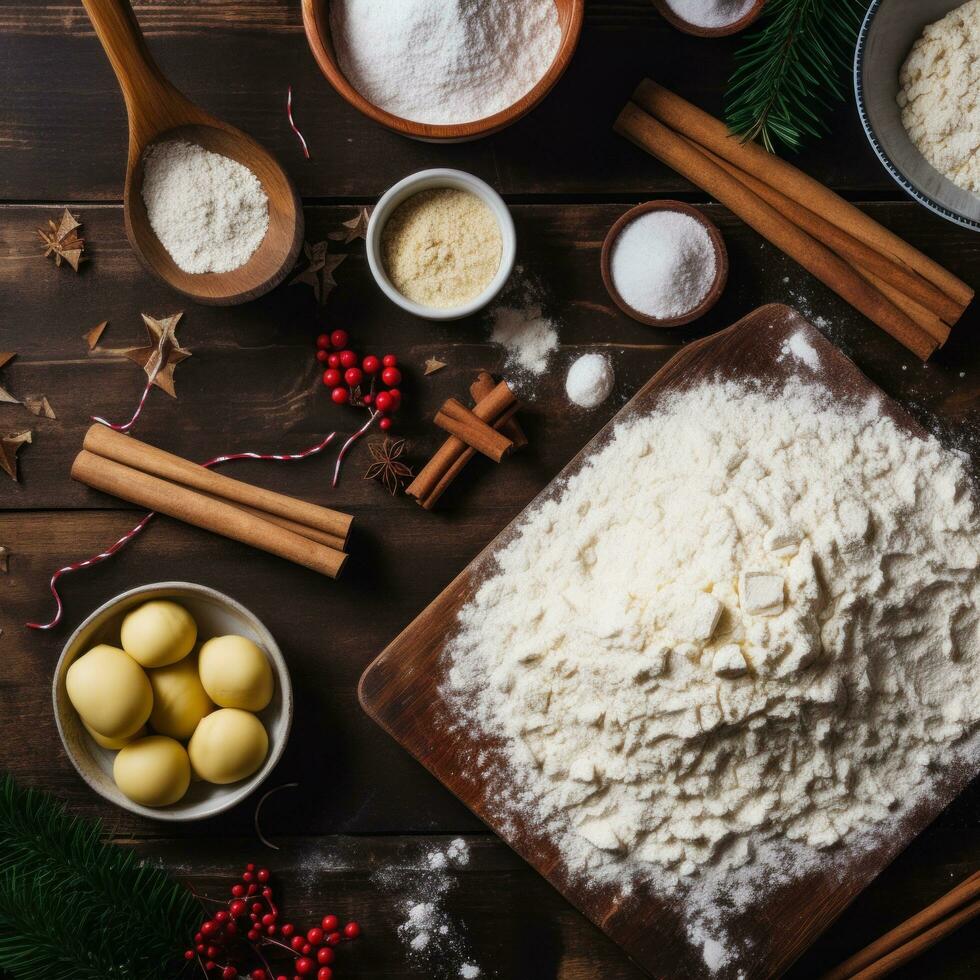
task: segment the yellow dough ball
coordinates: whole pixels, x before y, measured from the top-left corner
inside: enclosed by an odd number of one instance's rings
[[[204,689],[198,673],[198,657],[191,656],[171,665],[149,670],[148,675],[153,694],[153,706],[149,720],[150,725],[157,733],[181,740],[186,740],[190,738],[201,719],[215,708]]]
[[[259,711],[268,705],[273,695],[274,683],[272,668],[264,651],[250,639],[235,634],[210,639],[201,647],[199,665],[201,681],[210,698],[217,704],[223,707]]]
[[[234,708],[222,708],[204,717],[197,727],[187,748],[194,772],[207,782],[218,784],[234,783],[251,775],[264,763],[268,750],[268,736],[260,720],[249,712]]]
[[[85,724],[99,734],[110,739],[123,739],[133,735],[147,722],[152,706],[152,693],[149,681],[141,666],[122,650],[105,644],[100,644],[73,662],[67,671],[66,682],[68,697]]]
[[[83,720],[82,723],[87,732],[97,744],[103,748],[110,750],[119,750],[137,738],[139,738],[146,734],[146,730],[144,726],[131,736],[124,738],[108,738],[97,732],[88,725]]]
[[[114,760],[113,773],[115,783],[122,793],[135,802],[152,807],[166,806],[177,802],[185,795],[190,783],[191,772],[187,752],[178,741],[164,736],[152,735],[134,741],[120,750]]]
[[[145,603],[126,615],[121,626],[121,643],[124,650],[144,667],[153,668],[169,665],[182,659],[193,649],[197,636],[196,623],[186,609],[174,602],[167,600],[154,600]]]

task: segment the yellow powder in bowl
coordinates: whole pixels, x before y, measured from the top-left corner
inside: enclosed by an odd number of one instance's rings
[[[502,254],[502,237],[496,218],[486,203],[473,193],[453,188],[441,188],[418,192],[400,204],[385,224],[381,242],[382,259],[391,284],[408,299],[426,307],[446,309],[462,306],[485,290],[496,274]]]

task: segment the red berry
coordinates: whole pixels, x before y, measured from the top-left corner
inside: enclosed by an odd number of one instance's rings
[[[206,951],[206,955],[208,958],[213,960],[219,958],[221,951],[218,947],[214,946],[209,946]]]
[[[209,972],[216,969],[216,964],[212,961],[205,961],[204,969]]]
[[[329,362],[329,355],[326,351],[322,350],[318,350],[316,354],[316,358],[319,363],[323,364]]]
[[[383,417],[379,422],[379,427],[381,431],[389,431],[391,428],[393,423],[391,418],[387,417]]]
[[[241,884],[237,884],[231,887],[231,893],[234,897],[239,898],[245,895],[246,891],[245,887]]]
[[[288,938],[294,934],[295,930],[295,926],[290,923],[284,923],[281,928],[281,933],[284,938]]]
[[[329,341],[332,346],[338,349],[346,347],[348,340],[348,333],[341,329],[337,329],[330,334]]]
[[[206,952],[207,947],[203,944],[197,944],[196,949],[197,953],[203,956]]]
[[[317,960],[320,965],[328,965],[334,962],[336,955],[333,949],[327,946],[322,946],[317,953]]]
[[[332,368],[328,368],[324,373],[322,377],[323,384],[332,388],[340,384],[342,379],[339,370]]]
[[[351,350],[344,350],[339,353],[340,363],[344,368],[348,368],[356,366],[357,362],[357,355]]]
[[[278,930],[278,927],[274,924],[267,926],[266,931],[267,936],[274,936]]]
[[[237,935],[238,931],[238,927],[234,921],[230,921],[224,925],[224,933],[226,937],[231,938]]]
[[[392,406],[393,401],[389,392],[382,391],[376,394],[374,401],[375,408],[382,413],[390,410]]]
[[[185,960],[190,960],[195,958],[195,950],[189,949],[184,952],[184,956]]]
[[[388,393],[391,397],[395,405],[400,405],[402,398],[402,394],[399,388],[391,388]]]
[[[290,943],[291,948],[296,952],[300,952],[306,943],[305,937],[301,935],[294,935]]]
[[[348,389],[343,387],[337,386],[339,387],[334,387],[331,393],[331,398],[334,403],[340,405],[347,404],[350,396]]]
[[[276,980],[289,980],[289,977],[285,975],[280,975],[276,977]]]
[[[366,355],[362,361],[362,368],[365,374],[371,375],[375,374],[381,366],[379,359],[373,355]]]
[[[232,916],[239,917],[245,913],[247,906],[246,902],[242,899],[234,900],[229,907]]]
[[[317,973],[317,980],[332,980],[333,972],[330,967],[324,966],[319,969]]]
[[[381,378],[384,384],[390,387],[396,386],[401,382],[402,376],[400,371],[395,367],[386,367],[382,372]]]
[[[270,877],[270,872],[264,868],[260,868],[257,873],[257,878],[260,883],[267,883]]]
[[[306,937],[308,942],[314,946],[318,945],[322,942],[324,934],[323,930],[321,928],[313,927],[307,933]]]
[[[246,871],[250,872],[254,872],[256,869],[256,865],[250,862],[246,864]],[[325,334],[320,336],[326,336]]]
[[[261,894],[266,898],[271,898],[272,894],[272,890],[270,886],[265,886],[262,890]]]
[[[216,923],[210,920],[203,923],[200,930],[201,935],[205,937],[209,937],[219,930]]]
[[[326,936],[326,942],[331,946],[335,946],[339,944],[342,939],[342,933],[335,931]]]
[[[330,336],[325,333],[319,335],[316,340],[316,347],[322,350],[328,348],[330,345]],[[246,866],[246,871],[254,871],[255,868],[254,864],[250,864]]]
[[[253,942],[258,940],[261,934],[261,930],[257,928],[253,928],[246,934],[248,939]]]
[[[194,940],[196,944],[200,944],[203,940],[203,936],[201,932],[195,934]]]
[[[251,910],[253,914],[259,914],[263,912],[264,906],[261,902],[256,902],[251,905]]]
[[[302,948],[301,952],[302,952],[303,956],[308,956],[312,953],[313,949],[312,944],[306,943]]]
[[[252,882],[254,878],[253,870],[254,866],[253,864],[242,876],[242,880],[247,883]]]
[[[256,968],[249,974],[250,980],[267,980],[267,975],[265,970],[261,968]]]
[[[254,882],[248,885],[246,892],[246,896],[252,896],[258,892],[258,887]]]
[[[361,931],[359,924],[355,921],[350,921],[344,926],[343,933],[349,939],[355,939],[360,935]]]
[[[268,914],[263,915],[261,921],[262,925],[267,927],[274,924],[276,919],[275,915],[271,913],[266,913]]]
[[[354,387],[360,384],[363,378],[362,371],[356,367],[352,367],[345,370],[344,379],[349,386]]]
[[[238,976],[238,972],[236,968],[230,965],[223,967],[221,975],[222,980],[234,980]]]
[[[393,367],[397,366],[397,360],[396,356],[390,354],[386,354],[382,359],[382,363],[384,367]]]
[[[340,368],[340,359],[339,355],[335,353],[328,354],[327,360],[328,366],[332,368]]]
[[[229,912],[223,909],[216,912],[214,916],[214,921],[221,923],[226,922],[229,918]]]
[[[309,975],[316,969],[316,965],[314,961],[308,957],[303,956],[295,961],[295,969],[297,974],[301,976]]]
[[[324,932],[332,932],[336,930],[339,924],[339,918],[335,915],[328,915],[323,918],[321,925]]]
[[[371,406],[374,399],[374,395],[369,392],[362,395],[362,400],[365,406]]]

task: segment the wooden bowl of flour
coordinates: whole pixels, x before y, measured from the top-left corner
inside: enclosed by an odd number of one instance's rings
[[[546,72],[532,88],[509,107],[490,116],[464,123],[443,125],[416,122],[391,113],[374,104],[357,91],[341,70],[331,38],[330,23],[330,0],[301,0],[305,33],[316,62],[333,87],[348,103],[368,117],[395,132],[423,141],[446,142],[474,140],[502,130],[533,110],[552,89],[567,68],[578,44],[584,16],[585,0],[555,0],[561,37],[554,59]]]

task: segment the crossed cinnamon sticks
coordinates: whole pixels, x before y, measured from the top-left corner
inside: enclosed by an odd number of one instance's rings
[[[345,547],[352,521],[351,516],[307,502],[243,483],[100,425],[92,425],[85,437],[82,450],[73,462],[71,477],[93,488],[263,550],[334,578],[338,577],[346,561]]]
[[[730,135],[724,123],[650,80],[643,80],[614,124],[617,131],[706,191],[924,361],[946,341],[950,331],[974,296],[971,287],[805,173],[753,143],[743,143]]]
[[[427,510],[431,510],[444,492],[477,451],[498,463],[512,451],[527,445],[526,436],[514,417],[519,407],[516,397],[504,380],[495,385],[489,373],[481,372],[469,389],[476,405],[471,411],[454,398],[446,401],[435,417],[435,424],[449,433],[449,437],[405,491]]]

